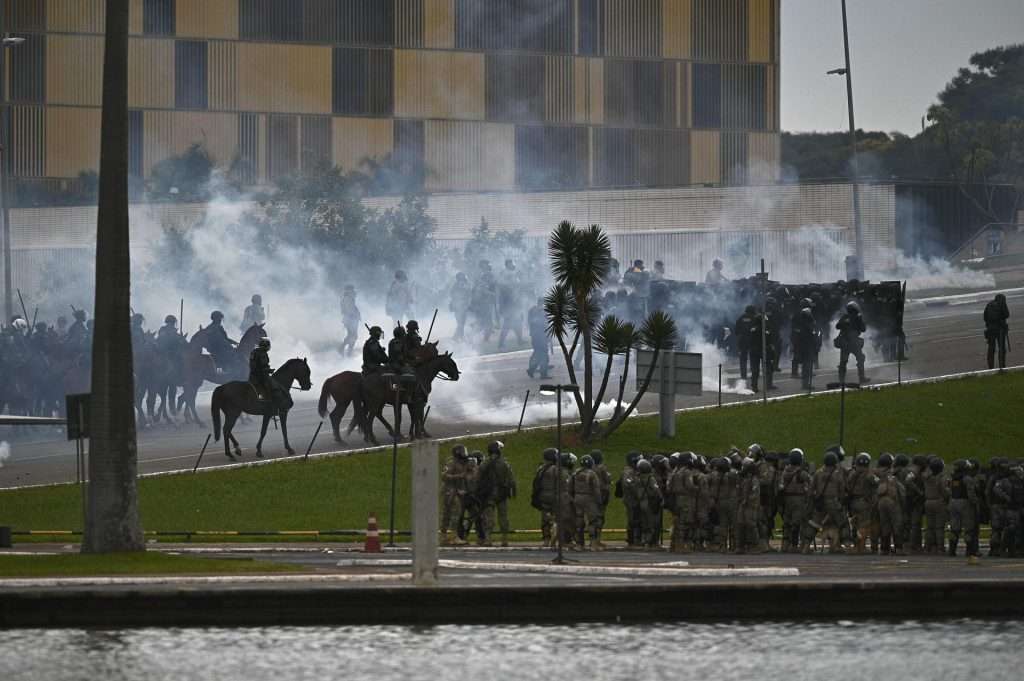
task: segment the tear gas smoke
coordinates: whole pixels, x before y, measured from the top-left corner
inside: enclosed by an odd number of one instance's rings
[[[9,443],[5,441],[0,441],[0,468],[2,468],[11,455],[11,449]]]

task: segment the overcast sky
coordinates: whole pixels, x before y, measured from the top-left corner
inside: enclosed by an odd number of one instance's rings
[[[921,118],[959,68],[966,65],[971,54],[996,46],[1024,42],[1024,0],[848,0],[856,124],[858,128],[913,133],[920,131]],[[788,131],[835,130],[848,128],[844,78],[824,73],[843,64],[841,0],[782,0],[782,129]]]

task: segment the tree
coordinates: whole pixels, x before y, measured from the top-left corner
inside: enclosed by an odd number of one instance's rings
[[[92,389],[88,500],[82,551],[92,553],[143,551],[144,543],[138,510],[135,412],[133,404],[134,387],[130,327],[130,266],[128,198],[128,44],[129,0],[107,0],[106,23],[96,267],[95,323],[92,356]]]
[[[587,442],[599,434],[608,435],[618,428],[635,408],[649,386],[653,373],[653,365],[641,387],[626,410],[619,409],[602,431],[596,421],[597,411],[604,399],[614,358],[620,355],[626,355],[627,366],[630,351],[641,344],[653,348],[655,364],[661,351],[675,345],[677,334],[675,322],[663,312],[654,312],[646,319],[638,333],[632,324],[626,323],[611,315],[602,319],[598,296],[610,266],[611,250],[609,239],[597,224],[582,230],[568,222],[562,222],[555,230],[549,240],[549,254],[555,283],[545,298],[545,310],[548,321],[548,332],[558,342],[571,382],[582,387],[574,395],[581,420],[580,437]],[[604,355],[606,362],[601,382],[595,396],[593,387],[593,349]],[[578,350],[583,352],[583,381],[578,380],[573,359]],[[625,383],[620,383],[618,401],[621,406]]]

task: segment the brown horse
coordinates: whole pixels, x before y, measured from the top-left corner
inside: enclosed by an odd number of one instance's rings
[[[293,404],[289,395],[286,404],[278,406],[266,401],[259,400],[253,385],[246,381],[233,381],[217,387],[213,393],[211,407],[215,441],[219,441],[221,436],[221,411],[225,416],[223,430],[225,454],[231,460],[242,456],[240,445],[231,433],[236,421],[242,413],[263,416],[260,436],[256,448],[256,456],[262,459],[262,445],[271,417],[279,416],[281,430],[286,450],[290,456],[296,455],[289,442],[287,431],[287,414]],[[301,390],[311,390],[310,369],[307,360],[295,358],[288,361],[273,374],[273,379],[282,387],[290,391],[294,382],[298,381]],[[230,452],[230,443],[234,443],[235,455]]]
[[[262,324],[254,324],[243,336],[236,347],[232,349],[230,359],[227,366],[218,368],[211,355],[202,353],[206,343],[204,328],[195,334],[184,349],[183,365],[184,369],[183,391],[179,399],[179,408],[184,405],[186,421],[193,419],[200,427],[204,426],[197,413],[195,404],[198,391],[205,381],[217,384],[246,380],[248,376],[248,358],[260,339],[268,336]]]
[[[333,398],[335,406],[330,415],[335,440],[341,443],[340,423],[351,403],[355,413],[347,433],[360,426],[367,442],[378,444],[373,432],[373,419],[380,420],[393,438],[400,428],[400,417],[394,428],[383,416],[384,405],[395,405],[395,393],[383,371],[365,376],[358,372],[349,371],[338,374],[326,380],[323,385],[318,410],[322,418],[327,416],[328,398]],[[414,353],[415,380],[411,389],[402,389],[399,394],[399,406],[405,405],[409,409],[411,420],[410,437],[430,437],[424,427],[424,409],[429,397],[433,381],[441,375],[445,380],[458,381],[460,374],[458,367],[450,353],[438,354],[437,343],[427,343]]]

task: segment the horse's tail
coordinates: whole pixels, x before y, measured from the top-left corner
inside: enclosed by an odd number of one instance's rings
[[[214,440],[219,441],[221,434],[221,416],[222,386],[218,386],[214,391],[211,400],[211,405],[212,419],[214,431]]]
[[[318,406],[318,412],[321,418],[322,419],[326,417],[327,411],[328,399],[330,396],[329,386],[331,379],[329,379],[324,382],[321,393]]]

